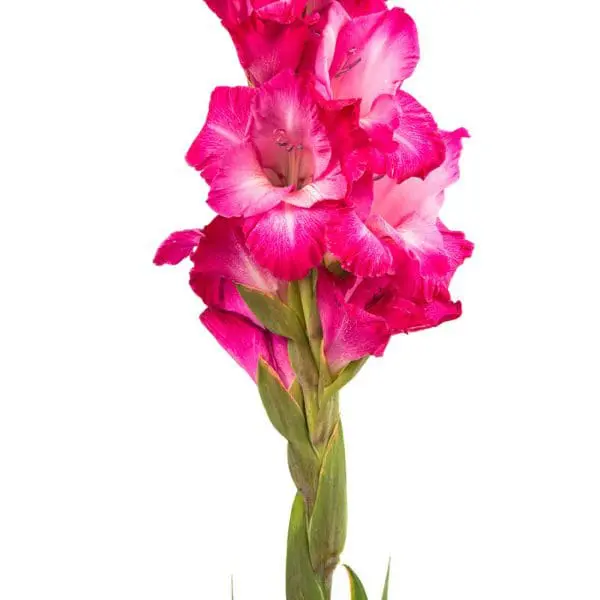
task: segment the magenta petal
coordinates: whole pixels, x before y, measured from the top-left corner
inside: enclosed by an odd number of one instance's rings
[[[213,180],[208,198],[208,205],[219,214],[226,217],[252,216],[263,213],[280,203],[289,194],[290,188],[276,187],[267,178],[251,144],[247,144],[230,151],[222,161],[221,168]]]
[[[368,277],[384,275],[393,272],[393,255],[390,247],[392,241],[383,234],[379,217],[373,217],[365,224],[358,216],[355,210],[351,208],[345,208],[338,211],[332,218],[327,231],[327,248],[340,262],[344,269],[360,276]]]
[[[434,169],[440,166],[444,160],[446,149],[445,143],[431,114],[410,95],[400,90],[394,96],[386,95],[379,96],[374,103],[370,113],[361,119],[361,125],[370,135],[373,145],[385,156],[387,176],[399,182],[411,177],[423,178]]]
[[[382,94],[395,94],[397,88],[413,73],[419,58],[419,51],[416,27],[413,21],[402,9],[394,8],[388,11],[355,18],[342,29],[339,36],[330,73],[331,77],[333,97],[337,99],[350,98],[362,98],[361,109],[362,116],[368,114],[376,98]]]
[[[301,208],[283,203],[262,216],[247,220],[244,225],[247,245],[257,262],[270,271],[277,277],[287,280],[301,279],[314,267],[320,263],[323,257],[325,242],[325,229],[332,210],[329,206],[316,205],[309,209]]]
[[[336,284],[335,278],[323,268],[319,273],[317,284],[317,300],[323,328],[324,344],[324,350],[329,366],[335,373],[352,361],[371,355],[380,355],[385,347],[390,334],[384,318],[371,314],[355,305],[347,303],[342,292]]]
[[[393,140],[398,146],[396,150],[388,154],[387,175],[393,179],[401,181],[411,177],[418,177],[423,178],[434,169],[440,166],[444,160],[446,148],[435,121],[430,113],[411,96],[403,91],[399,90],[394,98],[398,112],[398,125],[393,134]]]
[[[270,334],[271,339],[272,359],[272,367],[276,370],[285,386],[289,388],[296,376],[291,365],[288,352],[288,340],[278,335]]]
[[[278,290],[278,282],[271,273],[255,262],[246,246],[240,219],[229,219],[222,217],[216,217],[204,230],[204,235],[193,257],[194,265],[191,276],[195,279],[197,285],[207,279],[224,279],[272,294]]]
[[[273,352],[273,338],[277,337],[262,329],[241,316],[214,308],[208,308],[202,314],[200,318],[202,322],[220,344],[249,375],[256,381],[259,358],[261,358],[268,362],[282,377],[288,383],[290,374],[288,366],[284,364],[282,372],[279,362],[274,359]],[[279,361],[284,362],[280,347],[277,351]],[[279,346],[282,342],[277,342]]]
[[[250,107],[257,90],[246,87],[217,87],[212,94],[206,124],[191,146],[186,156],[187,163],[199,170],[209,185],[215,176],[222,160],[231,150],[245,143],[250,119]]]
[[[352,20],[343,6],[334,0],[321,18],[321,23],[319,39],[319,44],[316,50],[314,63],[315,87],[324,99],[329,100],[333,100],[333,93],[331,83],[331,74],[330,72],[335,55],[337,42],[340,32],[345,25]]]
[[[306,3],[304,0],[254,0],[253,4],[256,12],[260,18],[274,21],[285,24],[289,24],[301,17]]]
[[[228,28],[237,50],[239,58],[249,80],[257,88],[279,73],[287,69],[296,70],[299,66],[309,33],[308,25],[300,19],[289,24],[284,24],[262,19],[256,14],[252,14],[250,18],[241,23]]]
[[[198,244],[203,234],[199,229],[185,230],[172,233],[160,246],[155,254],[154,261],[155,265],[165,265],[163,264],[175,265],[179,263],[190,255]]]

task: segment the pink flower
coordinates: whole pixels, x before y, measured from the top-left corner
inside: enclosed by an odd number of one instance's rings
[[[458,164],[466,131],[442,132],[431,114],[413,97],[400,88],[417,66],[419,49],[415,22],[400,8],[387,9],[383,0],[206,0],[231,35],[251,87],[217,87],[212,94],[206,123],[186,154],[187,162],[199,171],[210,187],[207,202],[219,215],[205,228],[175,232],[157,249],[155,264],[176,264],[191,257],[190,286],[207,306],[200,318],[216,339],[255,380],[259,359],[267,361],[287,387],[295,379],[288,355],[288,340],[269,331],[247,305],[238,290],[239,284],[271,297],[263,302],[287,301],[288,282],[302,279],[316,268],[316,301],[323,332],[323,351],[334,376],[353,361],[382,354],[392,335],[433,327],[461,316],[461,304],[452,300],[448,287],[455,272],[474,249],[463,233],[449,230],[439,219],[446,188],[459,178]],[[324,265],[339,260],[335,276]],[[305,325],[304,306],[298,322]],[[303,338],[296,330],[294,340]]]
[[[325,243],[325,227],[334,209],[328,201],[343,200],[348,186],[333,151],[329,133],[319,116],[319,112],[309,93],[290,71],[285,71],[257,90],[242,88],[217,88],[212,97],[206,124],[187,154],[188,162],[200,170],[211,186],[208,203],[218,213],[227,217],[243,217],[248,246],[256,260],[278,277],[286,279],[299,279],[322,260]]]
[[[430,113],[408,94],[399,90],[402,82],[412,74],[419,58],[419,51],[416,27],[411,19],[401,8],[352,18],[340,3],[333,2],[322,20],[319,46],[314,55],[314,84],[325,105],[334,110],[349,104],[358,104],[358,124],[368,135],[368,143],[358,151],[370,170],[376,173],[384,173],[398,181],[415,176],[423,177],[444,160],[444,145],[435,122]]]
[[[158,264],[174,264],[189,255],[193,263],[190,275],[190,285],[208,306],[199,318],[223,348],[256,380],[259,358],[265,359],[278,374],[285,385],[289,386],[294,378],[287,352],[287,340],[266,330],[248,308],[235,286],[241,284],[271,294],[277,294],[281,284],[273,275],[261,267],[254,261],[246,248],[240,220],[216,217],[203,231],[193,230],[196,235],[192,236],[191,232],[180,232],[172,235],[160,247],[155,260]],[[169,260],[164,260],[166,248],[170,249]]]
[[[415,259],[419,265],[422,278],[434,286],[447,283],[456,269],[472,252],[472,244],[464,239],[464,234],[449,231],[439,220],[439,212],[444,199],[444,190],[459,178],[458,163],[462,145],[461,139],[469,134],[463,128],[452,133],[444,133],[443,138],[446,145],[446,158],[443,164],[432,172],[423,180],[415,177],[398,184],[386,176],[372,184],[369,176],[355,184],[351,197],[352,205],[337,213],[328,232],[328,248],[339,259],[344,268],[358,275],[370,277],[397,273],[399,262],[407,255]]]

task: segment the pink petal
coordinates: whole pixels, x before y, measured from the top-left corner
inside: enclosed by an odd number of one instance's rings
[[[300,83],[291,70],[286,70],[274,77],[260,88],[253,112],[253,125],[251,134],[264,168],[285,176],[289,170],[290,155],[299,155],[301,163],[298,169],[301,179],[318,179],[329,167],[332,155],[331,146],[326,130],[319,118],[318,110],[308,89]]]
[[[325,228],[333,208],[323,205],[316,205],[309,209],[301,208],[283,203],[264,215],[247,220],[244,226],[247,245],[257,262],[281,279],[290,280],[302,279],[314,267],[320,263],[323,257],[325,244]]]
[[[296,21],[288,25],[261,19],[255,14],[242,23],[229,28],[230,33],[236,47],[240,61],[248,79],[257,88],[279,73],[287,69],[296,70],[299,66],[309,33],[308,25],[302,21]]]
[[[387,10],[387,6],[385,0],[342,0],[342,4],[344,7],[352,17],[356,17],[369,14],[381,12]]]
[[[350,302],[359,306],[363,306],[371,313],[384,319],[393,334],[407,333],[437,326],[443,322],[458,318],[461,313],[461,306],[459,302],[453,303],[446,287],[439,287],[429,298],[422,294],[423,290],[418,281],[418,273],[406,262],[406,268],[392,277],[361,280],[352,291]]]
[[[389,338],[389,331],[384,318],[373,315],[354,305],[347,303],[333,276],[322,268],[319,272],[317,284],[317,300],[323,328],[324,344],[324,350],[329,366],[335,373],[350,362],[371,355],[381,355]]]
[[[301,0],[254,0],[253,5],[258,16],[262,19],[272,20],[284,24],[289,24],[301,17],[305,6],[305,1]]]
[[[300,189],[294,191],[285,197],[285,201],[289,204],[300,207],[309,208],[319,202],[341,200],[346,196],[348,185],[339,165],[335,165],[329,172],[325,174],[319,179]]]
[[[225,27],[228,27],[234,25],[247,19],[252,10],[252,6],[248,0],[205,0],[210,9],[222,20]]]
[[[288,340],[285,338],[274,334],[270,334],[271,339],[272,359],[272,365],[279,375],[284,385],[289,388],[296,376],[291,365],[288,352]]]
[[[400,89],[394,97],[386,95],[378,97],[369,113],[360,123],[370,134],[375,145],[386,155],[387,173],[390,178],[400,181],[413,177],[423,178],[434,169],[440,166],[444,160],[446,148],[435,121],[430,113],[411,96]]]
[[[442,132],[442,138],[446,146],[445,159],[441,166],[430,173],[427,179],[428,189],[429,194],[433,194],[438,193],[444,190],[459,179],[460,174],[459,167],[459,162],[462,150],[462,139],[470,137],[468,132],[464,127],[451,132]]]
[[[318,38],[319,44],[315,52],[315,57],[313,70],[315,74],[315,85],[316,89],[326,100],[333,100],[333,93],[331,85],[330,72],[334,58],[339,34],[343,27],[351,21],[351,17],[343,7],[342,5],[335,1],[333,1],[325,12],[320,21],[319,34]]]
[[[285,363],[280,340],[273,342],[277,337],[255,325],[239,315],[208,307],[202,314],[200,318],[202,322],[213,335],[217,341],[252,378],[256,381],[259,358],[263,358],[276,370],[286,385],[291,384],[289,363]],[[274,353],[274,343],[278,350]]]
[[[366,277],[379,276],[393,272],[393,255],[389,237],[386,237],[383,230],[384,226],[380,218],[376,216],[365,223],[359,218],[355,210],[348,207],[340,210],[333,216],[327,231],[327,248],[340,262],[344,269],[358,275]]]
[[[203,230],[204,236],[200,241],[193,257],[194,264],[192,275],[196,286],[207,280],[224,279],[266,292],[276,293],[279,283],[271,273],[259,265],[252,257],[246,245],[240,219],[229,219],[221,217],[217,217]]]
[[[250,119],[250,107],[257,90],[246,87],[217,87],[212,94],[206,124],[191,146],[186,156],[187,162],[199,171],[209,184],[216,175],[223,157],[235,148],[245,143],[247,136]]]
[[[280,203],[289,194],[290,188],[275,187],[267,177],[256,155],[254,148],[249,143],[230,151],[224,158],[219,171],[212,182],[208,198],[208,204],[219,214],[226,217],[251,216],[263,213]]]
[[[160,246],[155,254],[154,261],[155,265],[162,265],[166,264],[175,265],[191,255],[194,249],[198,244],[203,234],[199,229],[185,230],[172,233]]]
[[[387,177],[375,182],[375,197],[373,205],[373,212],[381,216],[395,228],[413,215],[417,215],[419,219],[432,223],[436,222],[443,200],[443,191],[458,179],[458,162],[462,145],[461,139],[467,135],[466,130],[462,129],[452,133],[441,133],[446,147],[444,163],[435,169],[423,180],[416,178],[410,178],[399,184]]]
[[[382,94],[394,94],[403,81],[411,75],[415,68],[419,58],[419,51],[416,27],[413,21],[402,9],[394,8],[388,11],[355,18],[342,29],[338,38],[335,55],[330,72],[333,96],[337,99],[348,98],[361,98],[361,116],[368,114],[376,98]]]

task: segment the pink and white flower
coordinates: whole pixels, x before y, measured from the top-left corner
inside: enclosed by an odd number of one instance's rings
[[[219,215],[205,228],[174,232],[156,251],[156,264],[176,264],[191,257],[190,286],[207,306],[200,319],[216,339],[254,379],[260,357],[269,363],[287,387],[294,379],[286,339],[267,330],[246,304],[236,286],[242,285],[285,301],[289,282],[304,278],[312,269],[317,269],[316,301],[323,332],[323,351],[333,375],[353,361],[382,354],[392,335],[433,327],[461,316],[461,304],[452,300],[448,287],[456,270],[474,249],[463,233],[449,230],[439,219],[446,189],[459,178],[458,164],[466,131],[442,132],[431,114],[400,86],[414,71],[420,56],[415,22],[400,8],[386,9],[385,0],[206,0],[231,35],[251,87],[217,87],[212,94],[206,123],[185,157],[210,186],[207,203]],[[323,265],[338,261],[344,272],[335,275]]]
[[[451,232],[439,221],[439,212],[443,203],[445,189],[459,178],[458,163],[462,146],[462,138],[468,135],[464,128],[451,133],[444,133],[443,138],[446,145],[446,158],[443,164],[423,179],[413,177],[399,184],[385,176],[371,185],[367,177],[359,201],[336,213],[328,232],[328,248],[340,261],[344,268],[358,275],[368,277],[395,274],[406,256],[416,259],[419,265],[422,278],[433,285],[446,284],[456,269],[472,253],[472,246],[461,233]]]
[[[359,150],[372,172],[385,174],[398,181],[415,176],[423,177],[444,160],[444,145],[436,124],[430,113],[411,96],[398,88],[413,72],[420,57],[416,28],[411,18],[400,8],[352,18],[340,3],[332,2],[323,20],[319,45],[314,58],[314,84],[325,105],[334,111],[349,104],[358,104],[358,124],[369,136],[368,145]]]
[[[206,124],[187,154],[188,162],[200,170],[211,186],[207,202],[218,213],[226,217],[243,217],[249,248],[258,262],[279,277],[286,279],[300,279],[322,260],[325,244],[325,228],[333,210],[330,202],[342,200],[346,196],[347,183],[337,159],[333,153],[329,132],[319,117],[319,111],[308,91],[290,71],[284,71],[257,90],[242,88],[218,88],[213,95]]]

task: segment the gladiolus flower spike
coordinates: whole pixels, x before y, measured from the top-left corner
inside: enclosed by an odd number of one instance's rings
[[[207,204],[218,214],[205,228],[173,232],[157,250],[155,264],[175,264],[190,259],[190,286],[206,306],[199,319],[219,343],[256,383],[266,414],[288,445],[289,468],[297,491],[290,517],[287,554],[286,600],[330,600],[333,575],[346,540],[346,467],[338,392],[350,382],[370,356],[382,356],[392,336],[433,327],[461,316],[461,303],[453,300],[448,288],[455,272],[474,249],[463,233],[448,229],[439,218],[447,188],[459,178],[459,160],[467,130],[442,131],[429,111],[403,88],[420,59],[416,24],[403,9],[386,7],[384,0],[206,0],[233,40],[248,86],[215,88],[204,125],[185,157],[209,185]],[[366,600],[366,592],[356,573],[347,566],[352,598]],[[389,568],[382,597],[388,600]]]

